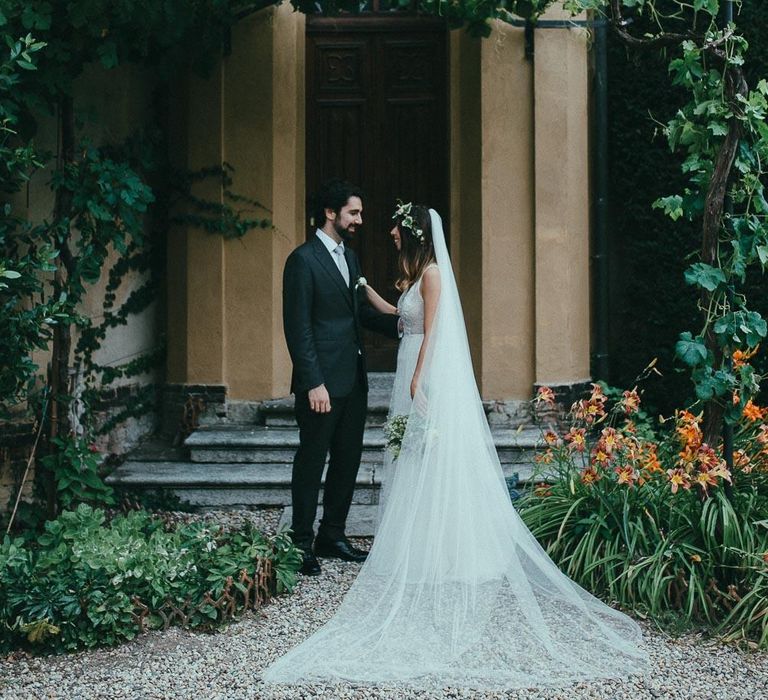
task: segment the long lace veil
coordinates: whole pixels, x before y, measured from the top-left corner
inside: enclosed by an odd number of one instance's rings
[[[512,506],[474,377],[462,309],[439,214],[430,212],[441,291],[418,388],[411,406],[402,448],[388,478],[386,503],[370,555],[335,615],[322,628],[267,669],[263,678],[269,682],[286,682],[350,680],[359,683],[396,683],[433,690],[453,686],[495,689],[564,684],[599,677],[621,677],[644,670],[647,662],[636,622],[601,602],[562,574],[524,525]]]

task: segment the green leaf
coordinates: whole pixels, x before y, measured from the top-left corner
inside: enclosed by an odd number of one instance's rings
[[[707,12],[713,16],[717,15],[719,11],[719,0],[694,0],[693,5],[695,11],[699,11],[703,10]]]
[[[687,331],[680,334],[680,340],[676,343],[675,350],[676,355],[686,364],[691,367],[695,367],[701,364],[707,360],[708,352],[706,346],[700,338],[693,338],[691,332]]]
[[[25,4],[21,18],[23,27],[28,30],[47,30],[51,28],[52,19],[51,12],[51,7],[49,3],[40,3],[36,5]]]
[[[725,273],[720,269],[707,264],[699,262],[692,265],[684,272],[686,283],[700,286],[708,291],[713,292],[720,284],[724,284],[726,281]]]
[[[706,127],[711,131],[713,135],[718,136],[723,136],[727,135],[729,130],[728,125],[721,122],[710,122]]]
[[[768,333],[768,325],[758,312],[742,310],[726,314],[717,320],[714,325],[714,330],[723,346],[733,342],[740,345],[743,341],[750,347],[755,347]]]
[[[693,373],[693,380],[695,384],[696,392],[698,398],[705,401],[715,397],[719,397],[723,396],[735,387],[737,383],[736,377],[731,373],[724,370],[713,371],[712,367],[704,366],[696,369]]]
[[[671,196],[661,198],[655,201],[652,206],[655,209],[661,209],[674,221],[683,216],[684,212],[682,204],[683,204],[683,198],[679,195],[673,195]]]

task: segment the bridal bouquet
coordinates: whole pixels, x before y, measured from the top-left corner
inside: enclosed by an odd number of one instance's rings
[[[393,454],[393,459],[397,459],[399,455],[404,435],[406,430],[408,419],[408,415],[395,415],[388,419],[383,428],[384,435],[387,438],[386,447]]]

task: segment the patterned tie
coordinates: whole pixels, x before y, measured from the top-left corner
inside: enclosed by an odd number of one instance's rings
[[[344,256],[344,248],[343,244],[339,244],[333,251],[336,257],[337,265],[347,287],[349,287],[350,281],[348,265]]]

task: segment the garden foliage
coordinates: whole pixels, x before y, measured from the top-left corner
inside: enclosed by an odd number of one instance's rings
[[[591,395],[571,406],[566,429],[545,431],[546,450],[538,456],[541,484],[518,501],[522,519],[566,574],[595,594],[617,602],[623,607],[661,622],[669,622],[671,617],[690,623],[707,623],[729,638],[768,649],[768,410],[749,402],[743,410],[736,433],[736,450],[734,469],[729,471],[720,447],[704,443],[700,415],[683,409],[656,427],[642,411],[637,390],[620,393],[594,383]],[[554,396],[544,387],[537,397],[537,403],[551,404]]]
[[[75,510],[65,511],[55,520],[46,522],[44,533],[34,541],[6,536],[0,548],[0,653],[22,646],[36,652],[57,652],[114,644],[135,637],[141,630],[140,617],[144,617],[149,628],[161,628],[174,609],[183,611],[189,628],[210,628],[221,624],[253,602],[253,595],[246,599],[240,573],[253,577],[266,560],[271,566],[270,594],[289,592],[294,588],[301,557],[285,534],[268,537],[250,527],[234,532],[226,532],[219,526],[198,522],[169,529],[144,511],[133,511],[107,521],[104,511],[82,504]],[[227,606],[214,605],[227,588],[229,597]]]
[[[160,297],[165,260],[166,232],[171,225],[180,223],[225,236],[241,236],[256,227],[266,228],[270,222],[242,215],[254,202],[233,192],[231,168],[217,164],[198,173],[176,173],[171,169],[166,141],[168,81],[177,81],[191,71],[205,72],[219,60],[231,27],[240,16],[273,3],[265,2],[186,0],[81,0],[59,4],[43,0],[7,0],[0,11],[0,42],[11,50],[0,64],[0,193],[17,193],[37,169],[50,184],[53,207],[40,221],[29,221],[6,204],[0,215],[0,413],[19,417],[23,408],[43,426],[34,473],[46,495],[48,516],[78,500],[95,500],[98,463],[81,446],[131,417],[139,417],[156,407],[157,386],[147,382],[147,373],[161,367],[165,356],[162,337],[147,352],[117,364],[101,365],[94,358],[111,329],[125,325]],[[155,111],[125,142],[93,142],[82,136],[75,86],[87,67],[108,71],[132,63],[152,68]],[[128,378],[137,382],[131,403],[100,426],[93,415],[102,399]],[[36,152],[34,141],[40,120],[54,115],[59,136],[56,156]],[[224,202],[212,202],[192,197],[192,184],[207,176],[221,179]],[[104,276],[108,277],[101,316],[83,314],[83,302]],[[123,285],[128,272],[138,281],[128,293]],[[92,483],[87,499],[79,498],[86,480]],[[41,358],[51,361],[47,373],[35,362]],[[59,480],[66,471],[74,478]]]

